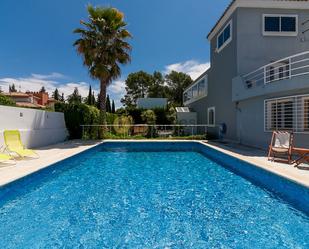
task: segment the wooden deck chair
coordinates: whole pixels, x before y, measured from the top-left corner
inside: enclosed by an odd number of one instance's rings
[[[4,133],[4,138],[6,146],[6,150],[8,151],[10,155],[14,155],[21,158],[39,158],[38,154],[34,151],[29,149],[26,149],[21,140],[20,133],[18,130],[5,130]]]
[[[286,131],[274,131],[272,135],[271,143],[269,147],[268,158],[268,160],[283,162],[286,162],[290,164],[292,161],[293,138],[293,133]],[[281,157],[286,155],[286,158]]]

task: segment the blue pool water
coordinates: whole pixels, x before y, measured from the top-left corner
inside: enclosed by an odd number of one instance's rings
[[[0,189],[0,248],[309,248],[308,190],[274,176],[256,170],[250,165],[245,165],[227,158],[222,154],[191,143],[183,143],[135,144],[107,143],[74,157],[59,163],[45,170]],[[236,170],[245,167],[254,174],[251,182],[249,175]]]

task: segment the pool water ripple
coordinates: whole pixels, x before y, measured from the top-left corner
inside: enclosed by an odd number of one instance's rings
[[[309,248],[309,220],[307,214],[296,209],[274,194],[252,183],[199,153],[191,151],[131,152],[122,151],[114,152],[97,149],[84,154],[83,161],[79,158],[73,159],[56,168],[52,177],[46,175],[39,183],[33,182],[28,183],[30,189],[1,204],[0,205],[0,234],[5,234],[0,241],[0,248]]]

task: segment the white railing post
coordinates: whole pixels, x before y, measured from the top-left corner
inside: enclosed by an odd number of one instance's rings
[[[293,78],[292,77],[292,58],[289,58],[289,79]]]
[[[267,67],[264,67],[263,72],[264,70],[264,86],[267,82],[267,70],[266,72]]]

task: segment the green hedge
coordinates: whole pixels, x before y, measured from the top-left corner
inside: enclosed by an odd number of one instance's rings
[[[77,104],[55,103],[55,111],[63,112],[64,114],[67,130],[68,128],[69,135],[71,139],[78,139],[82,138],[83,132],[81,125],[86,125],[84,124],[91,125],[100,124],[100,112],[97,108],[93,106],[89,106],[85,104]],[[91,138],[97,138],[97,129],[87,129],[87,134],[85,134]]]
[[[66,126],[69,132],[70,139],[82,139],[80,138],[89,139],[96,139],[101,137],[101,130],[97,127],[86,127],[83,132],[81,125],[98,125],[102,124],[100,113],[99,109],[94,106],[90,106],[85,104],[80,103],[76,104],[72,103],[72,104],[58,102],[55,105],[55,111],[63,112],[65,118]],[[113,124],[115,119],[117,116],[116,114],[108,113],[106,115],[106,120],[107,124]]]
[[[15,100],[14,102],[10,97],[8,97],[2,94],[0,94],[0,105],[11,106],[16,106]]]

